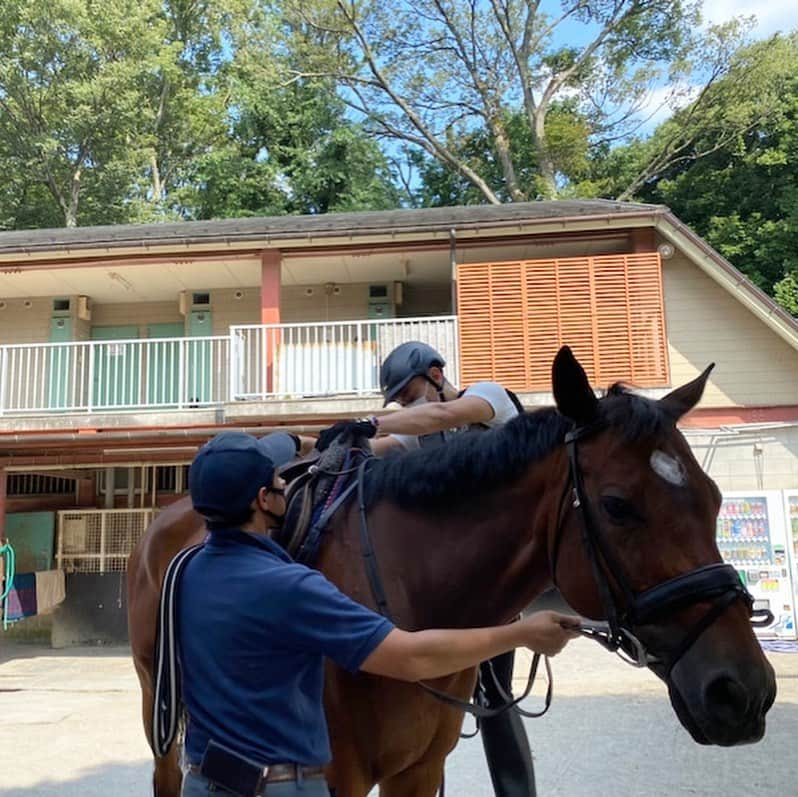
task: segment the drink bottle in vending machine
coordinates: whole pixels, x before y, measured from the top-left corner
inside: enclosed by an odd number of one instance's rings
[[[791,571],[793,584],[794,598],[794,604],[798,599],[798,490],[793,491],[789,490],[784,491],[784,511],[787,529],[788,547],[791,560]]]
[[[784,514],[782,495],[780,491],[726,491],[717,520],[716,540],[723,559],[734,566],[754,598],[756,608],[768,608],[774,614],[774,621],[769,627],[755,629],[758,636],[771,637],[796,638],[795,606],[796,598],[793,592],[793,581],[790,560],[794,550],[792,536],[788,537]]]

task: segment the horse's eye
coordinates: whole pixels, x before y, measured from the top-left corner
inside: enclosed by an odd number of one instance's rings
[[[606,495],[601,497],[601,506],[611,520],[620,523],[627,522],[636,518],[637,514],[631,504],[619,497],[611,495]]]

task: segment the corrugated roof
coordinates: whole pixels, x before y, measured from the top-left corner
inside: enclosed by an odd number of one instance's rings
[[[513,223],[539,223],[554,220],[666,212],[663,206],[600,200],[567,201],[559,200],[497,205],[465,206],[439,208],[281,216],[187,222],[119,225],[0,232],[0,253],[43,251],[67,248],[81,248],[167,245],[171,243],[208,243],[273,237],[282,239],[353,235],[413,231],[445,231],[454,226],[489,226]]]

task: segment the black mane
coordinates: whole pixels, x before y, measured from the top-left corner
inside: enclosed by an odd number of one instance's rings
[[[554,408],[544,408],[520,415],[501,427],[493,430],[468,432],[455,436],[443,445],[389,455],[370,464],[366,484],[366,497],[369,504],[381,498],[392,500],[404,508],[428,511],[453,511],[473,505],[473,499],[512,483],[521,477],[531,462],[542,459],[562,443],[573,423]],[[657,402],[632,393],[620,382],[611,387],[599,402],[599,421],[620,431],[628,442],[649,437],[658,437],[674,426],[674,420],[665,413]]]

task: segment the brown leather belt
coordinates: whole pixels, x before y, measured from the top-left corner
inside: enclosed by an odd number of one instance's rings
[[[268,766],[268,773],[266,778],[266,782],[282,782],[295,781],[299,779],[316,779],[324,777],[324,767],[318,766],[305,766],[293,764],[273,764]],[[200,766],[191,764],[188,768],[188,772],[202,777],[200,770]]]

